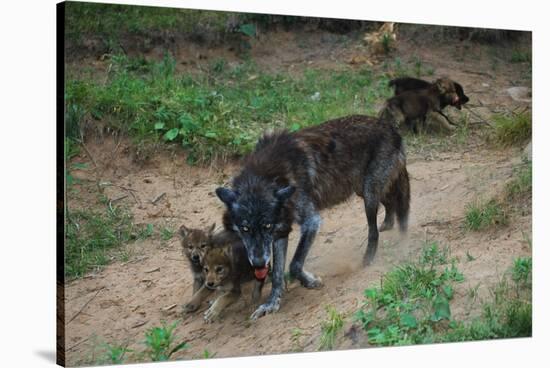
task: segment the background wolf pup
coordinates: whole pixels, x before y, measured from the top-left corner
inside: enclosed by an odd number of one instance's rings
[[[407,91],[414,91],[428,88],[433,84],[424,80],[410,77],[395,78],[389,82],[389,86],[394,88],[394,92],[396,96]],[[436,112],[439,114],[428,113],[432,119],[438,120],[441,125],[449,130],[453,130],[453,127],[448,124],[456,125],[448,116],[440,111],[450,104],[448,102],[445,98],[440,98],[440,102],[441,110]],[[453,81],[456,92],[459,98],[458,102],[452,105],[461,111],[463,105],[469,101],[469,97],[465,95],[463,87],[458,83]],[[439,116],[443,117],[445,121],[440,121]]]
[[[413,90],[426,89],[433,85],[431,83],[425,80],[409,77],[404,77],[391,80],[388,85],[394,88],[394,94],[398,95],[404,92]],[[469,97],[465,95],[463,87],[458,82],[453,81],[456,92],[459,98],[458,103],[453,104],[453,106],[460,110],[461,106],[469,102]],[[447,101],[443,100],[441,102],[442,108],[448,106]]]
[[[254,152],[245,158],[240,173],[232,180],[232,188],[217,188],[216,193],[226,206],[223,218],[225,228],[239,236],[243,241],[250,264],[260,272],[265,272],[273,251],[272,291],[266,303],[260,306],[252,315],[252,319],[278,310],[282,293],[283,277],[289,233],[293,222],[300,224],[301,236],[296,251],[290,265],[290,274],[308,288],[322,287],[321,279],[304,270],[305,259],[319,229],[321,221],[320,211],[342,202],[355,193],[363,198],[368,225],[368,245],[363,260],[364,264],[369,264],[374,258],[378,244],[377,213],[380,201],[386,206],[387,213],[383,229],[392,228],[394,215],[398,219],[401,231],[406,231],[409,210],[410,192],[404,149],[401,137],[393,125],[380,123],[374,117],[355,115],[332,120],[292,133],[285,131],[265,135],[257,144]]]
[[[441,113],[441,109],[445,106],[458,104],[460,100],[457,94],[453,80],[446,78],[440,78],[427,88],[423,89],[405,91],[387,100],[380,114],[381,120],[399,125],[404,123],[408,126],[412,127],[413,132],[418,133],[417,120],[424,124],[427,114],[431,112],[437,112]]]
[[[267,273],[256,273],[248,261],[247,254],[242,242],[237,241],[220,248],[211,248],[207,253],[204,259],[204,266],[205,282],[203,288],[207,290],[220,290],[222,293],[204,314],[204,318],[206,322],[211,322],[218,318],[223,310],[238,299],[241,293],[241,283],[247,281],[254,280],[254,287],[252,295],[252,302],[256,304],[259,301]]]

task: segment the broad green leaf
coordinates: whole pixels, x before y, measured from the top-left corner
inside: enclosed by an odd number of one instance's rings
[[[165,127],[165,123],[163,122],[158,122],[154,124],[154,129],[157,130],[161,130]]]
[[[244,34],[250,37],[255,37],[256,33],[256,28],[254,24],[252,24],[246,23],[248,24],[241,24],[239,28],[239,31]]]
[[[378,291],[377,293],[377,289],[373,288],[369,289],[365,289],[364,294],[366,298],[372,299],[376,298]]]
[[[452,299],[453,295],[454,294],[453,289],[451,285],[445,285],[444,287],[443,285],[443,290],[446,296],[449,300]]]
[[[405,327],[412,328],[416,328],[417,326],[417,320],[415,316],[409,313],[405,313],[400,316],[400,324]]]
[[[290,130],[292,132],[299,130],[301,128],[300,124],[296,123],[295,123],[291,125]]]
[[[169,130],[165,133],[164,138],[169,141],[170,141],[174,140],[177,136],[179,132],[179,130],[178,128],[174,128]]]
[[[433,322],[434,321],[438,321],[442,319],[450,319],[451,315],[450,307],[447,298],[442,295],[438,295],[435,300],[433,305],[434,309],[434,313],[432,317]]]

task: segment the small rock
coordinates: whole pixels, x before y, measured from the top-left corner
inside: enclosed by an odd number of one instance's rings
[[[530,141],[524,149],[523,151],[523,155],[530,161],[532,161],[532,141]]]
[[[531,102],[531,89],[527,87],[511,87],[506,90],[509,95],[516,101],[527,102]]]

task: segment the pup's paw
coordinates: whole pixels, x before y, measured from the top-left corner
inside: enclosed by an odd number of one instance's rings
[[[199,304],[198,303],[196,304],[192,302],[190,302],[186,304],[182,307],[184,313],[190,313],[195,311],[199,308]]]
[[[217,307],[215,303],[209,308],[208,308],[204,314],[203,318],[206,324],[207,323],[211,323],[218,319],[221,311]]]
[[[251,316],[250,319],[254,321],[263,316],[270,313],[274,313],[278,311],[280,307],[280,300],[278,297],[276,300],[272,302],[268,302],[259,306],[256,310]]]

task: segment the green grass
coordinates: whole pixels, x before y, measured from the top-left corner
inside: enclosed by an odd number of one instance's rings
[[[448,260],[448,250],[432,242],[423,251],[418,261],[405,264],[397,267],[383,276],[380,287],[366,289],[364,293],[365,299],[362,307],[354,316],[355,320],[360,322],[368,337],[369,344],[376,345],[398,345],[424,343],[430,342],[430,338],[434,330],[447,323],[451,318],[450,302],[454,295],[453,283],[464,281],[463,275],[459,272],[454,263],[445,264]]]
[[[167,32],[180,32],[184,34],[195,33],[224,33],[226,28],[226,22],[234,13],[158,7],[129,6],[125,5],[67,2],[66,7],[66,38],[74,42],[80,41],[87,35],[99,36],[104,43],[112,50],[118,50],[118,40],[127,33],[147,36],[147,34],[160,31]]]
[[[521,257],[516,259],[515,260],[512,269],[512,280],[521,286],[531,286],[532,282],[532,257]]]
[[[516,49],[512,51],[512,53],[510,59],[511,62],[516,63],[531,62],[531,53],[527,51],[524,51]]]
[[[466,228],[471,231],[481,231],[496,226],[506,225],[508,222],[508,217],[502,205],[494,199],[484,202],[478,201],[468,204],[466,208],[465,223]]]
[[[120,207],[113,207],[103,211],[97,210],[67,210],[66,219],[65,258],[65,275],[70,278],[83,276],[87,272],[110,263],[113,256],[113,250],[138,238],[148,237],[146,230],[133,224],[132,217],[128,211]]]
[[[525,113],[517,114],[513,113],[510,115],[497,115],[493,117],[494,125],[494,130],[491,136],[491,140],[497,144],[504,146],[519,145],[526,143],[532,136],[532,120],[531,113]]]
[[[334,307],[329,306],[328,305],[326,309],[328,314],[328,318],[322,322],[321,327],[321,333],[319,350],[329,350],[333,349],[336,337],[338,333],[342,330],[343,326],[343,315],[337,311]]]
[[[454,295],[453,285],[465,279],[452,261],[450,265],[437,265],[436,259],[442,262],[448,258],[445,252],[431,244],[423,252],[419,261],[406,264],[398,267],[383,276],[380,287],[365,289],[365,300],[361,308],[355,313],[354,318],[365,330],[370,345],[407,345],[412,344],[477,340],[501,338],[531,336],[532,327],[531,308],[531,265],[530,258],[520,258],[516,259],[510,273],[513,286],[503,277],[502,281],[494,287],[492,300],[482,304],[482,314],[470,321],[459,321],[453,318],[450,303]],[[469,291],[473,304],[477,299],[478,285]],[[436,255],[427,262],[426,254]]]
[[[527,194],[531,194],[532,188],[532,162],[525,162],[520,165],[514,169],[513,179],[507,183],[506,188],[506,193],[509,197],[513,198],[517,198]]]
[[[101,343],[102,356],[89,363],[98,364],[120,364],[146,361],[147,359],[153,362],[169,360],[173,354],[181,350],[189,348],[188,342],[175,343],[178,339],[174,332],[178,322],[168,325],[162,321],[162,326],[155,326],[146,330],[144,344],[146,349],[138,351],[128,349],[128,341],[125,345]],[[206,359],[213,358],[216,354],[205,349],[199,358]]]
[[[229,66],[220,60],[214,61],[209,70],[195,75],[175,73],[175,60],[167,53],[162,61],[155,62],[136,61],[123,56],[111,59],[112,67],[109,77],[105,83],[91,79],[69,79],[66,84],[65,102],[68,110],[79,112],[67,117],[67,133],[79,131],[85,116],[92,123],[101,121],[109,128],[128,134],[137,146],[165,142],[179,145],[187,151],[189,163],[209,160],[217,156],[239,155],[251,150],[260,134],[267,129],[285,127],[294,130],[340,116],[358,113],[376,114],[374,103],[391,95],[385,74],[376,77],[369,68],[332,71],[317,69],[306,70],[301,78],[284,73],[262,73],[251,61]]]

